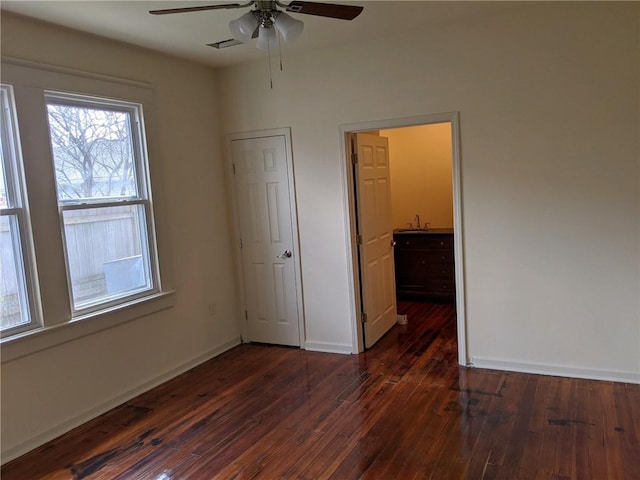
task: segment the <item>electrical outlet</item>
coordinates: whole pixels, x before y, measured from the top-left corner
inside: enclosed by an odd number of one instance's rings
[[[208,306],[209,315],[211,316],[215,316],[217,312],[217,306],[215,302],[211,302]]]

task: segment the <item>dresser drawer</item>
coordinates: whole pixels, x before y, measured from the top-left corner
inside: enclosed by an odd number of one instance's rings
[[[425,265],[424,272],[427,277],[431,279],[435,279],[439,281],[444,280],[453,282],[455,278],[455,269],[453,263],[449,264],[443,264],[435,264]]]
[[[451,292],[451,293],[455,292],[455,283],[453,280],[441,279],[443,280],[437,279],[430,279],[425,285],[425,290],[433,292]]]
[[[422,264],[427,265],[452,264],[454,263],[454,256],[452,251],[441,250],[443,251],[426,251],[418,252],[418,255]]]
[[[397,249],[420,250],[453,250],[453,239],[452,235],[428,234],[421,235],[419,234],[396,234],[394,237]]]
[[[425,248],[433,250],[449,250],[453,251],[453,236],[449,235],[434,235],[426,238],[424,244]]]

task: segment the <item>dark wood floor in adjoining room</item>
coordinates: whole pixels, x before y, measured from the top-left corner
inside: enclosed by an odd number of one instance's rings
[[[408,326],[395,326],[374,348],[362,355],[337,355],[258,345],[242,345],[140,396],[1,468],[2,480],[67,479],[133,479],[156,480],[197,479],[473,479],[510,479],[589,480],[640,479],[640,386],[635,385],[462,368],[457,365],[454,306],[448,304],[400,303],[398,312],[408,314]]]

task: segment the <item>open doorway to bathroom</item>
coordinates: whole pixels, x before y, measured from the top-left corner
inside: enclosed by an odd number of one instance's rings
[[[360,193],[356,184],[358,172],[352,163],[356,134],[362,132],[388,139],[388,152],[390,193],[389,197],[393,232],[393,248],[398,319],[419,322],[436,322],[439,328],[448,328],[442,317],[449,317],[457,339],[459,364],[467,365],[464,299],[459,139],[458,116],[456,112],[409,118],[347,125],[341,128],[345,143],[345,174],[349,203],[353,282],[354,326],[354,350],[364,351],[363,327],[361,323],[363,316],[363,289],[367,289],[367,282],[377,282],[359,267],[359,227],[362,223],[358,207]]]
[[[435,341],[450,346],[455,340],[455,275],[453,197],[453,174],[451,122],[429,124],[380,130],[376,134],[388,139],[389,153],[391,205],[394,245],[394,266],[398,322],[397,335],[402,342],[420,343],[419,349],[430,348]]]

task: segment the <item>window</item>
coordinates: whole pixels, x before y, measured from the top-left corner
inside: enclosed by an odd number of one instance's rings
[[[25,192],[23,186],[22,167],[12,89],[9,85],[0,85],[1,118],[0,127],[1,158],[0,167],[0,330],[3,336],[14,334],[37,326],[37,318],[34,297],[32,265],[32,250],[28,243],[29,234]]]
[[[0,175],[0,341],[3,363],[170,308],[174,302],[170,271],[162,262],[157,245],[166,243],[167,230],[152,198],[151,169],[147,151],[157,144],[153,85],[143,82],[4,58],[0,60],[2,72],[0,123],[1,158]]]
[[[76,95],[47,92],[45,96],[51,148],[55,171],[56,192],[61,221],[67,273],[73,317],[106,308],[159,291],[144,131],[141,104]]]

